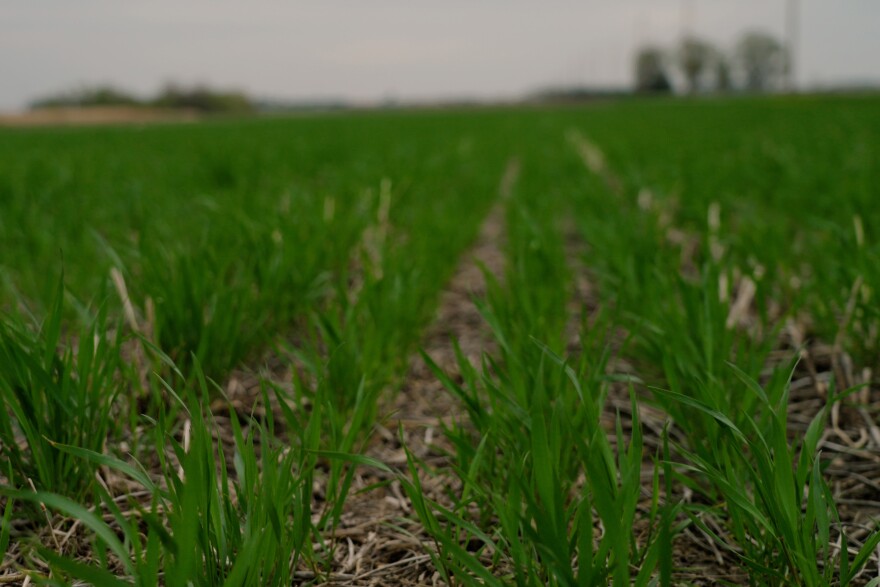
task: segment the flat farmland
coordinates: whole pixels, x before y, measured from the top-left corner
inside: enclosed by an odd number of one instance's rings
[[[878,384],[880,361],[880,97],[778,97],[702,100],[628,100],[583,106],[355,112],[136,126],[0,128],[0,583],[117,585],[876,585],[880,560],[880,440]]]

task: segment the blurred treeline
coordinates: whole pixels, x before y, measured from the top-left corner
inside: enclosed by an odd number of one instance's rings
[[[237,90],[220,90],[203,85],[186,86],[170,83],[164,86],[154,97],[144,99],[112,86],[88,86],[57,93],[34,100],[30,105],[31,109],[69,107],[114,107],[119,106],[190,110],[205,113],[248,113],[255,109],[253,102],[245,93]]]

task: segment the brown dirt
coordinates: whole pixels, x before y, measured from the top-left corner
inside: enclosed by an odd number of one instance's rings
[[[86,108],[44,108],[12,114],[0,114],[0,127],[12,127],[97,125],[120,124],[138,124],[164,122],[191,122],[198,119],[198,115],[195,111],[187,110],[175,110],[135,107],[90,107]]]

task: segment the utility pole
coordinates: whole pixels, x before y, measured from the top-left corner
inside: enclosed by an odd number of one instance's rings
[[[795,92],[797,88],[796,73],[796,66],[798,63],[797,55],[799,46],[799,28],[800,0],[786,0],[785,30],[786,44],[785,85],[787,92]]]

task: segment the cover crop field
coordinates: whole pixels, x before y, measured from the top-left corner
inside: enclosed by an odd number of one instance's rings
[[[762,99],[625,101],[584,107],[367,112],[116,128],[0,129],[0,584],[189,585],[851,585],[880,584],[880,439],[878,383],[880,364],[880,99],[871,97],[779,97]]]

